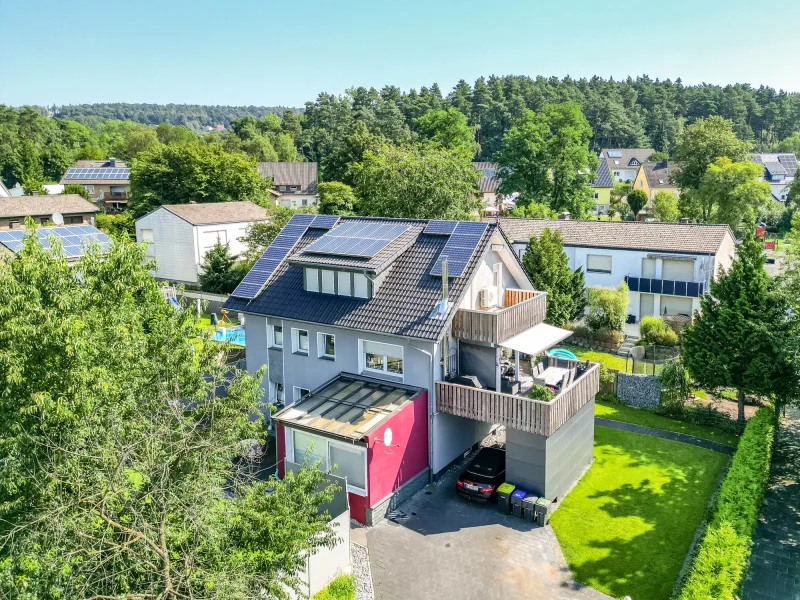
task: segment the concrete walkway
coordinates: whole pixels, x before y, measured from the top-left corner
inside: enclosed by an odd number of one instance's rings
[[[723,444],[709,440],[681,433],[661,430],[640,425],[623,422],[599,417],[595,417],[595,424],[599,426],[631,432],[670,440],[684,443],[711,450],[722,454],[731,455],[735,452],[735,449]]]
[[[778,433],[773,455],[769,485],[762,507],[759,522],[755,534],[748,575],[743,588],[743,600],[800,600],[800,408],[786,410],[786,416]]]

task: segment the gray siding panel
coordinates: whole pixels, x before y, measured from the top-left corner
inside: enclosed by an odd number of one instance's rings
[[[461,341],[459,345],[460,350],[459,361],[459,370],[462,375],[472,375],[476,376],[483,386],[494,389],[496,382],[496,349],[490,346],[484,346],[468,343]]]

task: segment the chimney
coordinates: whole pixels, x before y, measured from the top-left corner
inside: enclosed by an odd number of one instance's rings
[[[689,224],[689,218],[683,217],[684,218],[680,218],[680,223],[683,224]]]
[[[571,214],[570,212],[566,211],[565,211],[558,214],[558,219],[561,220],[570,220]]]
[[[110,157],[108,162],[110,167],[116,167],[116,160],[114,157]]]
[[[31,193],[32,196],[39,196],[39,191],[37,190],[32,190]]]

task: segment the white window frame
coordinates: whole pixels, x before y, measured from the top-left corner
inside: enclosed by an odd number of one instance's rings
[[[364,273],[353,273],[353,297],[367,299],[369,299],[370,295],[369,287],[369,280]],[[359,292],[359,282],[364,281],[364,287],[365,291],[362,296]]]
[[[287,186],[285,185],[280,185],[278,189],[279,189],[280,192],[286,192],[287,190]]]
[[[278,349],[283,349],[283,325],[269,324],[269,328],[268,330],[269,334],[268,347]],[[275,331],[276,327],[281,329],[280,336],[281,340],[279,344],[277,341],[277,336]]]
[[[326,269],[321,269],[320,281],[320,292],[326,294],[336,294],[336,273],[334,270]],[[329,280],[330,287],[326,287],[326,276]]]
[[[593,195],[593,199],[598,200],[600,196],[598,192],[594,192]]]
[[[324,332],[317,332],[317,352],[318,358],[335,361],[336,359],[335,339],[336,335]],[[334,354],[327,354],[325,351],[326,347],[325,340],[326,337],[330,337],[333,338],[334,346]]]
[[[293,402],[296,403],[304,396],[310,393],[310,390],[303,388],[299,386],[293,386]]]
[[[370,340],[359,339],[358,345],[359,355],[359,370],[369,373],[387,376],[394,378],[399,378],[403,383],[405,375],[405,367],[404,350],[403,346]],[[374,344],[390,347],[394,349],[399,349],[399,357],[402,362],[402,372],[398,373],[392,372],[388,370],[388,354],[382,354],[383,358],[383,369],[375,369],[367,366],[366,356],[365,343]]]
[[[363,446],[341,442],[324,437],[308,431],[295,429],[296,428],[286,427],[285,444],[285,454],[287,459],[294,463],[294,432],[298,431],[303,434],[314,438],[315,451],[321,447],[316,444],[325,444],[325,449],[326,469],[331,470],[330,449],[332,445],[351,450],[355,448],[362,452],[364,459],[364,476],[365,488],[359,488],[347,483],[347,492],[364,497],[368,495],[369,484],[367,460],[368,456],[367,449]],[[336,471],[332,471],[332,474],[342,476]]]
[[[300,344],[300,332],[304,332],[306,337],[308,346],[310,346],[310,338],[308,330],[304,330],[299,328],[291,328],[292,336],[292,353],[299,355],[308,356],[310,348],[306,348],[305,350],[301,349]]]
[[[82,186],[88,193],[93,194],[94,192],[94,185],[92,184],[82,184]]]
[[[586,273],[610,274],[612,273],[613,265],[613,259],[611,255],[586,254]],[[589,262],[591,257],[600,257],[609,260],[609,270],[591,269],[589,267]]]
[[[319,268],[305,267],[304,270],[304,280],[305,290],[311,292],[320,292],[320,283]]]
[[[352,296],[352,277],[350,272],[346,271],[337,271],[337,294],[344,296]]]

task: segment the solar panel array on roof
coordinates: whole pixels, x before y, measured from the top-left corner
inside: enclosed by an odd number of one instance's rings
[[[608,157],[613,158],[621,158],[622,156],[622,152],[620,151],[608,151],[607,153]]]
[[[68,258],[76,258],[82,256],[87,245],[97,241],[105,251],[109,246],[110,241],[107,235],[93,226],[84,225],[64,227],[45,227],[37,229],[37,236],[43,247],[49,249],[54,245],[50,243],[53,238],[59,241],[62,247],[64,255]],[[23,230],[11,230],[9,231],[0,231],[0,243],[13,252],[19,252],[24,245],[24,239],[27,232]]]
[[[63,179],[93,179],[126,180],[130,179],[130,168],[70,168]]]
[[[402,225],[354,222],[347,222],[333,229],[305,248],[305,252],[363,258],[370,258],[376,255],[408,229],[408,225]]]
[[[328,229],[335,227],[339,220],[340,216],[330,215],[317,215],[311,223],[309,227],[311,228]]]
[[[451,235],[459,223],[458,221],[444,220],[430,220],[424,231],[425,234],[438,235]]]
[[[484,222],[458,222],[450,238],[443,249],[430,273],[433,276],[442,276],[442,260],[447,257],[448,265],[448,277],[462,277],[488,225]]]
[[[287,224],[276,237],[233,292],[232,296],[247,299],[253,299],[260,293],[273,273],[292,250],[299,240],[312,225],[319,216],[304,214],[294,214]],[[325,220],[321,220],[319,227],[324,227]]]
[[[795,176],[797,171],[798,163],[797,157],[793,154],[782,154],[778,157],[780,162],[786,170],[789,176]]]

